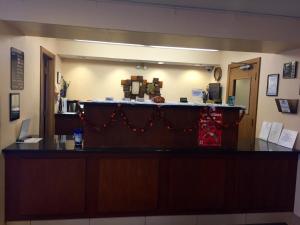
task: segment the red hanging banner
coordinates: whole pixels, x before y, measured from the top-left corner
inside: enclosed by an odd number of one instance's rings
[[[215,109],[209,108],[211,109],[201,110],[200,115],[199,123],[198,142],[199,146],[211,146],[218,147],[222,146],[222,131],[223,117],[222,111],[214,108]]]

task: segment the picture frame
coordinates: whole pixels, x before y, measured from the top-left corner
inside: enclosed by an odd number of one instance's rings
[[[279,74],[269,74],[267,78],[267,83],[266,96],[278,96],[279,84]]]
[[[57,72],[56,79],[56,83],[59,84],[61,83],[62,73],[61,72]]]
[[[24,61],[25,59],[24,52],[18,49],[11,47],[10,50],[10,56],[11,62],[10,69],[11,89],[12,90],[24,90]]]
[[[295,79],[297,75],[297,70],[298,62],[296,61],[290,61],[292,62],[285,63],[283,66],[283,78],[286,79]]]
[[[9,114],[10,116],[10,121],[12,121],[16,120],[20,118],[20,94],[18,93],[10,93],[9,98],[9,102],[10,106],[9,104],[10,114]]]

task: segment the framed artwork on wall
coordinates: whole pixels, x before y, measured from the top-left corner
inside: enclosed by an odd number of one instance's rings
[[[9,102],[10,106],[9,105],[10,113],[10,121],[12,121],[16,120],[20,118],[20,94],[18,93],[10,93],[10,98]]]
[[[12,47],[11,50],[11,89],[14,90],[24,90],[24,52],[15,48]]]
[[[297,66],[298,62],[297,61],[293,61],[291,62],[285,63],[283,66],[283,78],[286,79],[292,79],[296,78],[297,74]]]
[[[269,96],[278,96],[279,80],[279,74],[270,74],[269,76],[268,74],[267,82],[267,86],[266,95]]]
[[[57,72],[56,77],[56,83],[59,84],[61,83],[62,76],[61,72]]]

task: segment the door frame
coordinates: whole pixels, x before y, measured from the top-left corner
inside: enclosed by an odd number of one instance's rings
[[[231,69],[239,67],[246,64],[258,64],[257,69],[255,77],[255,84],[254,89],[256,93],[255,100],[255,104],[251,105],[251,107],[254,107],[254,117],[252,122],[253,124],[253,132],[254,132],[253,136],[255,140],[256,132],[257,113],[258,104],[259,88],[260,75],[261,65],[261,57],[257,57],[259,58],[256,58],[239,62],[235,63],[232,63],[228,65],[228,72],[227,83],[226,98],[226,102],[227,100],[229,95],[230,83],[231,78],[230,75]],[[251,85],[251,92],[253,91]]]
[[[49,136],[54,135],[54,110],[55,94],[54,96],[55,89],[54,85],[55,79],[55,54],[54,54],[46,49],[44,47],[40,46],[40,116],[39,133],[40,137],[43,137],[48,134]],[[49,76],[45,78],[44,67],[44,56],[45,56],[50,59],[49,60]],[[44,112],[45,114],[46,120],[49,121],[47,126],[45,131],[45,128],[46,125],[43,119],[43,118]],[[44,87],[44,82],[47,82],[49,88],[46,91]],[[46,111],[45,113],[44,110],[44,106],[46,105],[48,106]]]

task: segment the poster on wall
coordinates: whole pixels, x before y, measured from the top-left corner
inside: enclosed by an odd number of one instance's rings
[[[11,50],[11,89],[14,90],[24,90],[24,52],[12,47]]]
[[[203,110],[200,114],[199,128],[198,139],[198,145],[201,146],[207,146],[220,147],[222,144],[222,128],[216,124],[222,124],[223,120],[223,116],[222,112],[216,109],[214,109],[209,114]]]

